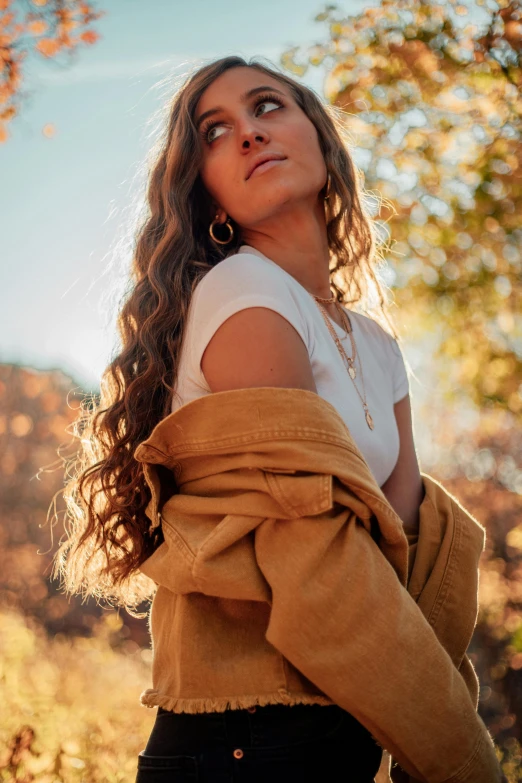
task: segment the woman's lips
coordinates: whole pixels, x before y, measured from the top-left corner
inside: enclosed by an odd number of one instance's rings
[[[256,167],[250,176],[249,179],[257,175],[257,174],[267,170],[271,168],[275,165],[284,162],[283,160],[269,160]]]

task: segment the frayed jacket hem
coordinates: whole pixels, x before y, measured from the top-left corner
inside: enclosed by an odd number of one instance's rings
[[[140,696],[141,704],[149,708],[159,707],[177,713],[190,713],[223,712],[229,709],[236,710],[249,708],[255,706],[261,706],[281,704],[290,706],[304,704],[329,706],[335,703],[326,696],[302,693],[295,693],[282,689],[271,693],[258,695],[224,696],[212,698],[180,698],[161,693],[154,689],[147,689]]]

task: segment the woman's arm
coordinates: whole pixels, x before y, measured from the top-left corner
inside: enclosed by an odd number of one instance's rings
[[[212,392],[255,387],[280,387],[304,389],[317,393],[314,377],[306,346],[298,333],[286,318],[271,309],[254,306],[238,311],[226,319],[215,332],[204,351],[201,361],[201,369]]]
[[[419,519],[419,508],[425,493],[414,442],[411,406],[409,394],[393,406],[399,432],[400,448],[397,462],[391,474],[381,488],[389,502],[403,522],[405,533],[418,533]]]

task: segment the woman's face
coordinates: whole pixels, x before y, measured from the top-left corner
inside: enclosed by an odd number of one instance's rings
[[[284,84],[254,68],[236,67],[225,72],[210,85],[201,96],[196,107],[195,120],[200,132],[202,156],[200,176],[216,207],[213,217],[219,213],[221,222],[229,215],[243,229],[267,227],[275,214],[281,217],[284,210],[315,209],[319,202],[318,193],[326,184],[327,172],[315,127],[293,98]],[[248,177],[250,169],[258,155],[275,152],[285,159],[261,168]],[[218,108],[217,112],[201,122],[202,114]],[[245,93],[256,90],[247,97]]]

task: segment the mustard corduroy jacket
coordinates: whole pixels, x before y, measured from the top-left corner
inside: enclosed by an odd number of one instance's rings
[[[336,704],[353,715],[411,778],[428,783],[494,783],[502,778],[492,739],[478,713],[478,679],[466,652],[477,620],[478,566],[486,531],[439,482],[422,472],[425,495],[421,505],[419,535],[405,535],[401,520],[385,497],[340,415],[331,404],[310,390],[264,387],[217,392],[186,404],[162,420],[135,451],[153,495],[146,512],[153,526],[161,524],[164,540],[139,569],[157,584],[149,616],[153,652],[152,687],[140,695],[142,704],[178,712],[211,712],[270,704]]]

